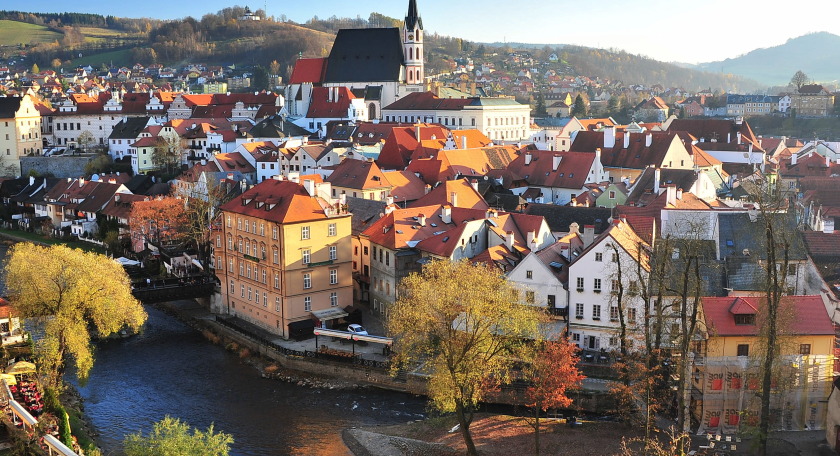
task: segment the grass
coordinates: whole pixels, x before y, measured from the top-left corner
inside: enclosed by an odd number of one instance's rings
[[[96,446],[92,439],[85,433],[80,417],[80,413],[74,409],[68,409],[68,413],[72,435],[76,437],[78,443],[81,448],[87,450],[88,448]]]
[[[105,254],[104,249],[97,245],[77,241],[65,242],[58,239],[45,237],[37,234],[24,231],[12,230],[0,228],[0,233],[6,234],[35,242],[38,242],[51,245],[66,245],[72,248],[79,248],[85,251],[93,252],[101,254]]]
[[[63,37],[61,33],[50,31],[47,27],[15,21],[5,20],[0,20],[0,46],[14,46],[20,44],[28,44],[48,42],[52,42]]]
[[[74,59],[71,62],[71,66],[75,67],[79,65],[90,65],[98,70],[102,63],[111,64],[112,62],[116,66],[128,66],[134,64],[130,60],[130,54],[131,50],[127,49],[125,50],[114,51],[90,55],[83,55],[83,57]]]

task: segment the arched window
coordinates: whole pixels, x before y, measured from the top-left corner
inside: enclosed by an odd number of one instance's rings
[[[417,82],[420,82],[421,81],[420,76],[420,72],[418,69],[416,72],[416,78]]]
[[[413,60],[413,48],[409,48],[409,60]]]
[[[368,107],[369,111],[369,119],[377,119],[376,106],[374,103],[370,103]]]

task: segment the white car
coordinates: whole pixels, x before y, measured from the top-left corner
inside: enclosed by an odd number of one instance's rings
[[[361,325],[357,324],[350,324],[346,330],[352,334],[359,335],[369,335],[367,331]]]

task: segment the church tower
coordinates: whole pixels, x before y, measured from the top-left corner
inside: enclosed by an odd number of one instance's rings
[[[404,46],[406,78],[405,80],[407,84],[415,84],[420,85],[424,82],[423,29],[422,20],[418,11],[416,0],[409,0],[409,6],[407,15],[404,24],[404,34],[403,38]]]

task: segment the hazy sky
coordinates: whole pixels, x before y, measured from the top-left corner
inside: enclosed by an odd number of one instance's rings
[[[500,41],[538,43],[573,44],[605,48],[614,47],[666,61],[703,62],[734,57],[760,47],[768,47],[784,43],[787,39],[811,32],[826,31],[840,35],[840,22],[829,19],[838,11],[838,0],[810,0],[807,6],[808,14],[827,19],[790,21],[788,15],[800,8],[779,0],[646,0],[634,2],[623,0],[603,0],[593,3],[572,2],[568,0],[418,0],[418,6],[427,32],[436,32],[475,41],[489,42]],[[180,18],[189,15],[199,18],[204,14],[237,4],[257,9],[265,7],[265,0],[208,0],[193,2],[164,0],[87,2],[72,2],[49,0],[27,0],[4,8],[43,12],[52,12],[68,10],[126,17]],[[276,16],[284,14],[293,21],[302,22],[315,16],[366,17],[374,11],[393,17],[403,18],[407,9],[408,0],[342,0],[270,1],[266,2],[268,14]]]

